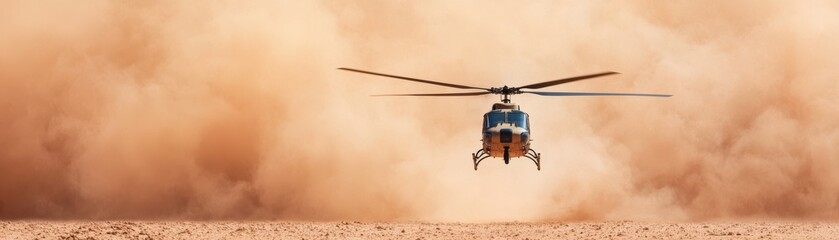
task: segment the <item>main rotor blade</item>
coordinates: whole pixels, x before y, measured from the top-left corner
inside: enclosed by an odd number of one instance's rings
[[[522,93],[527,93],[539,95],[544,96],[631,96],[654,97],[668,97],[673,96],[668,94],[649,94],[627,93],[609,93],[587,92],[549,92],[527,91],[522,91]]]
[[[380,76],[400,79],[417,82],[436,85],[449,87],[463,89],[473,89],[488,90],[490,89],[470,86],[455,84],[426,80],[421,79],[399,76],[393,75],[373,72],[355,69],[347,68],[336,68],[342,70],[374,75]]]
[[[586,75],[573,77],[544,82],[527,85],[519,87],[517,88],[521,89],[537,89],[557,85],[587,79],[603,76],[618,74],[620,74],[616,72],[604,72],[600,73]]]
[[[373,96],[377,97],[386,96],[475,96],[480,95],[491,94],[491,92],[469,92],[465,93],[439,93],[417,94],[390,94],[370,95]]]

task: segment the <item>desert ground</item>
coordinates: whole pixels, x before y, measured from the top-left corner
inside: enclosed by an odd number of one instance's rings
[[[459,239],[839,239],[839,222],[786,222],[776,221],[671,223],[657,222],[614,221],[608,222],[536,223],[427,223],[357,222],[315,222],[225,221],[221,222],[179,221],[1,221],[0,226],[0,239],[254,239]]]

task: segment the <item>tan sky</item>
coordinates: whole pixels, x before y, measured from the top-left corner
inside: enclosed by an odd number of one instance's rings
[[[119,219],[226,219],[503,221],[636,219],[685,220],[744,218],[838,218],[839,214],[839,70],[839,5],[834,1],[741,1],[708,3],[693,1],[421,1],[208,1],[198,5],[190,1],[12,1],[0,6],[0,156],[0,218]],[[543,170],[538,172],[527,159],[485,161],[479,172],[472,171],[470,154],[479,148],[481,117],[498,98],[491,96],[464,98],[370,98],[368,94],[450,91],[446,89],[333,70],[337,67],[351,67],[457,83],[484,86],[518,85],[609,70],[623,74],[555,87],[550,90],[673,93],[670,99],[514,96],[513,100],[531,114],[533,147],[543,155]]]

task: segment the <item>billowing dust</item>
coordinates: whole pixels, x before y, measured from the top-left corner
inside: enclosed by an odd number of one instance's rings
[[[587,1],[503,2],[469,1],[217,1],[196,3],[189,1],[11,1],[2,2],[0,17],[0,218],[379,220],[470,221],[609,220],[625,219],[688,220],[764,217],[822,219],[839,217],[839,72],[839,4],[835,1],[745,1],[723,2],[662,1],[604,2]],[[554,87],[549,90],[663,93],[675,94],[673,98],[567,97],[513,96],[531,116],[533,148],[542,153],[542,172],[526,159],[485,161],[475,173],[469,155],[480,147],[480,119],[497,96],[461,98],[371,98],[368,94],[458,91],[334,70],[340,66],[487,87],[513,86],[609,70],[624,74]]]

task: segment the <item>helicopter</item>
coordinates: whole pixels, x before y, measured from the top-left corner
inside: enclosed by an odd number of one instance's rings
[[[439,97],[474,96],[493,94],[501,96],[500,103],[494,103],[490,111],[484,114],[482,128],[482,146],[477,152],[472,153],[473,167],[476,172],[481,161],[490,157],[503,159],[505,164],[509,164],[511,158],[526,157],[536,164],[537,171],[541,171],[541,154],[530,147],[531,140],[529,115],[520,109],[519,105],[511,102],[510,96],[520,94],[532,94],[542,96],[625,96],[648,97],[669,97],[673,95],[665,94],[624,93],[588,92],[550,92],[525,90],[529,89],[537,89],[610,75],[619,74],[611,71],[565,78],[525,85],[518,87],[510,87],[506,85],[502,87],[478,87],[414,78],[341,67],[336,69],[416,82],[453,88],[479,90],[470,92],[444,93],[389,94],[370,95],[375,97],[398,96]]]

